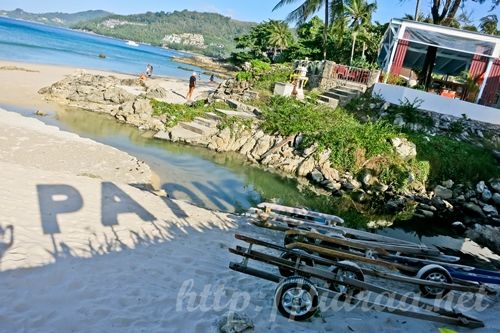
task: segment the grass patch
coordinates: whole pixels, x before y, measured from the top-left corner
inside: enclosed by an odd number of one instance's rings
[[[443,136],[426,137],[425,135],[416,133],[407,133],[406,136],[417,145],[417,159],[423,163],[427,162],[429,166],[429,184],[436,184],[444,180],[451,179],[457,182],[476,182],[480,180],[486,180],[492,177],[496,177],[500,172],[500,168],[489,150],[475,146],[469,143],[456,141],[450,138]]]
[[[166,116],[165,125],[168,128],[174,127],[180,122],[189,122],[195,119],[196,117],[201,116],[207,112],[212,112],[218,108],[228,109],[228,104],[219,102],[206,106],[204,101],[197,101],[190,105],[186,104],[176,104],[168,103],[156,100],[151,100],[151,104],[153,109],[153,115],[158,116]]]

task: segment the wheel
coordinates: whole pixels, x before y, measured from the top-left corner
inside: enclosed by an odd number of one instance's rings
[[[451,276],[447,270],[441,266],[433,264],[429,264],[421,268],[417,273],[416,277],[420,279],[429,281],[447,283],[452,283],[453,281]],[[434,287],[423,285],[419,285],[422,296],[430,298],[435,298],[442,297],[449,293],[451,289],[445,288]]]
[[[279,256],[282,258],[291,261],[295,265],[297,258],[297,256],[292,253],[288,252],[284,252]],[[289,277],[295,275],[297,275],[294,271],[286,268],[279,267],[279,271],[282,276],[285,277]],[[313,260],[306,258],[301,258],[300,263],[309,266],[314,266],[314,264]],[[304,254],[308,254],[305,250],[297,249],[293,249],[292,251],[297,253]],[[303,275],[307,277],[309,276],[307,275]]]
[[[312,317],[317,310],[319,302],[319,298],[317,290],[313,284],[308,280],[301,277],[294,276],[285,279],[278,284],[275,294],[275,304],[279,312],[285,317],[297,321],[303,321]]]
[[[340,281],[344,281],[346,277],[347,278],[364,281],[364,275],[362,271],[359,266],[355,263],[350,261],[340,261],[339,263],[349,267],[347,268],[336,266],[332,269],[332,273],[335,274],[335,278]],[[338,283],[332,283],[328,285],[329,289],[333,291],[351,296],[354,296],[360,293],[362,289],[355,287],[342,284]]]

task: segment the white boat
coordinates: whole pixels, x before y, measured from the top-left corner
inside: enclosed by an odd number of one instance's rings
[[[136,47],[140,45],[139,44],[133,41],[129,40],[128,42],[127,40],[127,45]]]

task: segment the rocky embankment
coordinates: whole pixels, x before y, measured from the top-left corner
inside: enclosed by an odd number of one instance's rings
[[[230,126],[211,126],[212,130],[206,135],[197,134],[192,136],[176,137],[176,141],[199,145],[221,152],[236,152],[263,166],[281,171],[287,174],[306,178],[324,194],[336,195],[351,194],[354,200],[361,202],[377,201],[384,204],[387,211],[395,213],[414,207],[414,218],[432,221],[444,220],[452,222],[454,227],[476,241],[500,254],[500,179],[490,179],[473,186],[446,181],[429,191],[410,174],[408,180],[410,185],[405,193],[398,193],[388,185],[383,183],[367,168],[358,178],[348,173],[340,172],[331,166],[329,159],[331,150],[320,150],[314,145],[305,149],[301,148],[302,135],[286,137],[265,134],[259,127],[259,120],[254,118],[253,123],[232,121]],[[131,124],[140,128],[166,133],[162,138],[173,139],[165,127],[165,116],[159,117],[154,116],[149,99],[166,99],[169,91],[155,85],[150,85],[108,77],[82,74],[70,77],[40,91],[46,98],[63,104],[112,115],[118,120]],[[233,99],[233,90],[242,90],[242,94],[248,89],[229,85],[225,82],[217,89],[212,97],[229,99],[242,115],[257,113],[255,109]],[[414,144],[403,138],[396,138],[391,141],[396,153],[406,160],[414,159],[417,152]],[[201,119],[202,123],[210,121]]]

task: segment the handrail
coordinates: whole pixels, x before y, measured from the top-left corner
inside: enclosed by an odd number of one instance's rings
[[[371,70],[346,65],[338,64],[334,64],[332,68],[331,75],[333,79],[363,84],[367,85],[369,81],[371,74]]]

